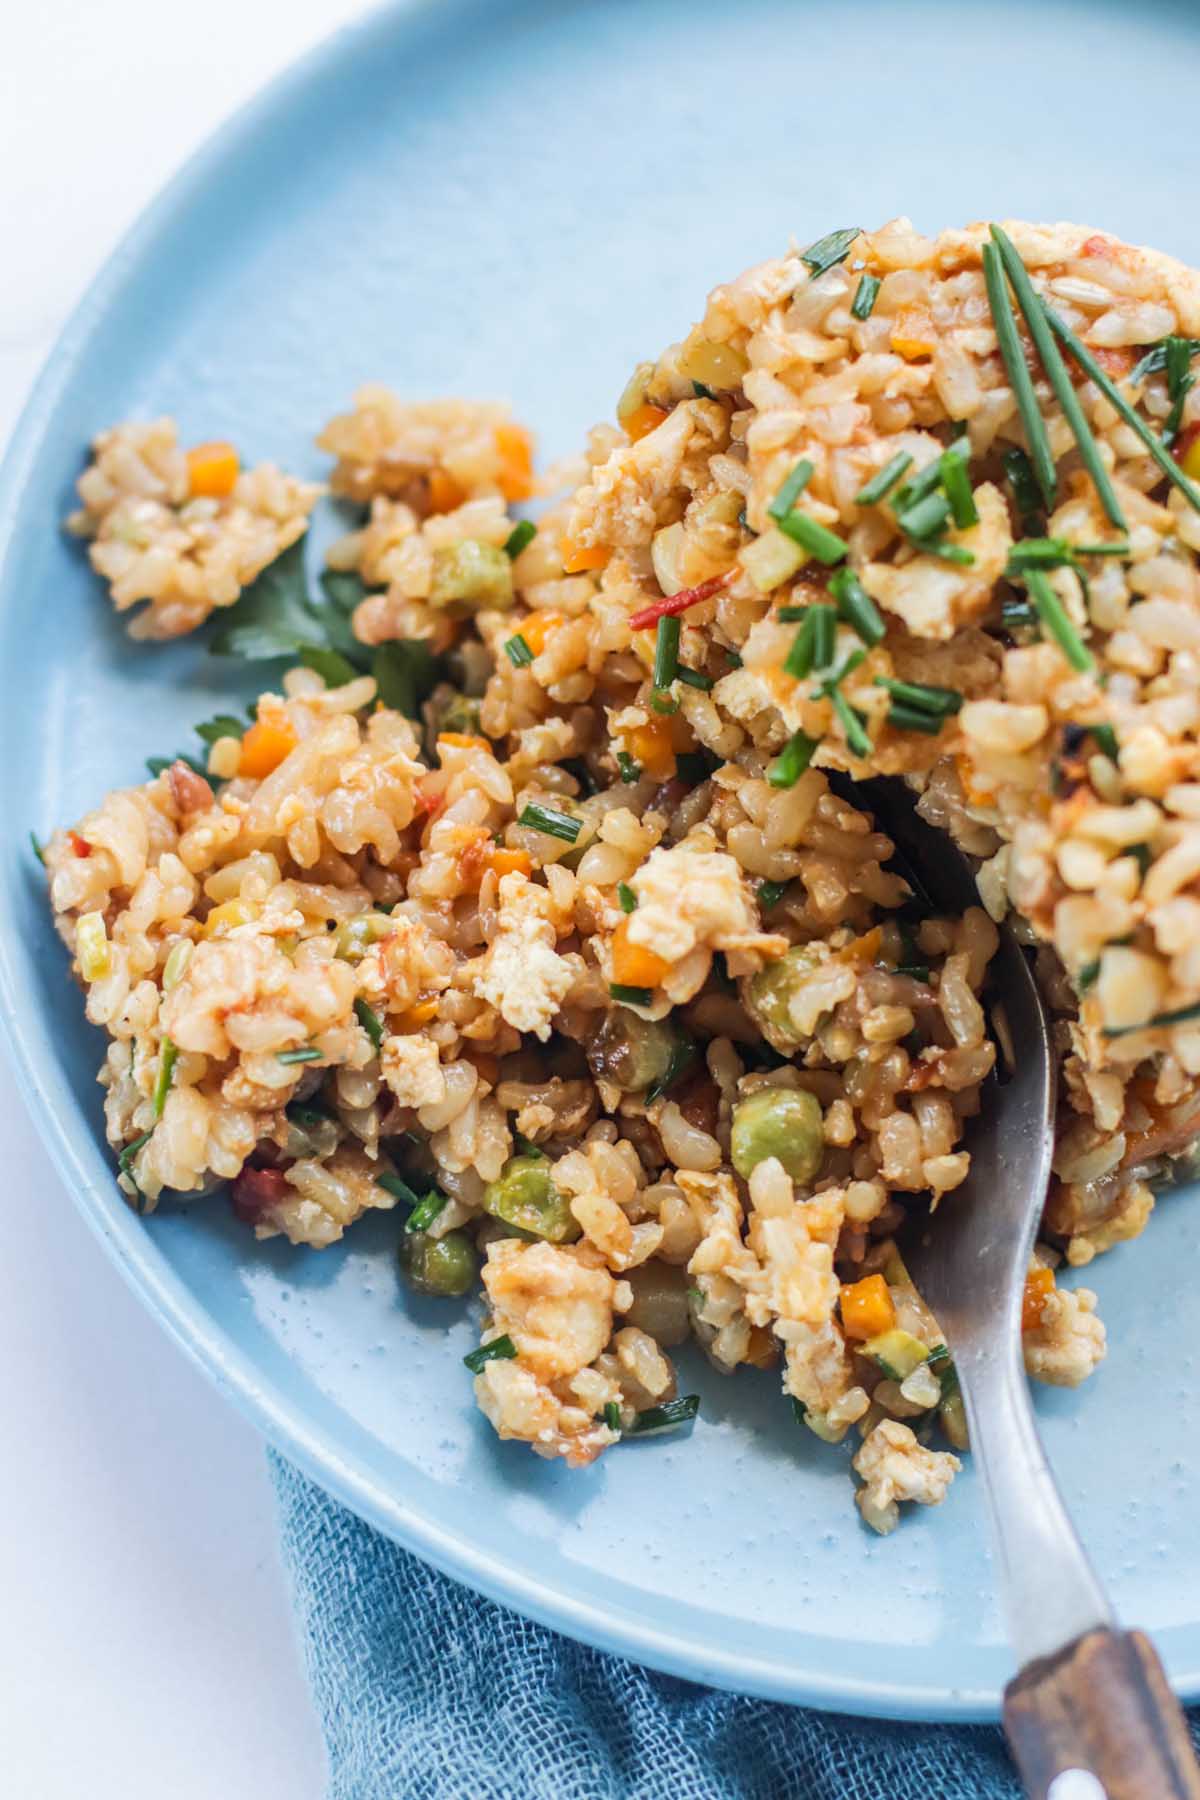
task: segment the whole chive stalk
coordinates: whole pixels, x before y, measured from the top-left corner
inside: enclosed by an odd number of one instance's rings
[[[555,837],[570,844],[575,844],[581,829],[581,821],[556,809],[543,806],[538,803],[529,803],[523,809],[517,820],[518,825]]]
[[[864,506],[874,505],[882,502],[904,476],[912,465],[913,457],[905,452],[898,452],[869,480],[855,496],[855,503]]]
[[[463,1361],[466,1367],[473,1373],[479,1373],[486,1363],[495,1360],[510,1360],[516,1358],[518,1353],[515,1345],[509,1335],[501,1335],[464,1356]]]
[[[652,1436],[675,1430],[692,1422],[698,1413],[700,1402],[699,1395],[690,1395],[677,1398],[638,1413],[624,1436]]]
[[[711,691],[714,680],[701,672],[679,665],[676,670],[675,679],[682,684],[701,691]]]
[[[1042,505],[1029,457],[1023,449],[1013,448],[1004,453],[1002,461],[1022,530],[1034,535],[1040,520]]]
[[[620,779],[625,784],[634,784],[640,779],[642,771],[640,766],[628,752],[618,751],[616,758]]]
[[[886,626],[876,604],[853,571],[847,567],[838,570],[829,582],[829,591],[836,603],[838,614],[856,633],[865,644],[872,647],[882,641],[886,634]]]
[[[617,884],[617,894],[619,903],[623,912],[629,914],[636,910],[638,903],[637,895],[634,891],[626,882],[622,881]]]
[[[385,1033],[384,1023],[365,1000],[360,997],[354,1001],[354,1010],[360,1024],[369,1037],[376,1052],[381,1049]]]
[[[863,274],[858,285],[851,307],[852,316],[861,321],[868,319],[872,312],[881,287],[881,279],[869,274]]]
[[[178,1052],[177,1046],[169,1036],[163,1036],[159,1066],[153,1094],[153,1105],[156,1118],[161,1118],[168,1093],[172,1084]]]
[[[651,1004],[653,993],[652,989],[620,983],[609,983],[609,995],[615,1000],[626,1005],[647,1007]]]
[[[827,234],[812,244],[800,257],[814,280],[847,257],[854,243],[861,234],[861,227],[839,229]]]
[[[767,507],[769,516],[779,522],[790,513],[814,474],[814,466],[810,460],[802,458],[796,464]]]
[[[1167,478],[1183,495],[1193,509],[1200,512],[1200,492],[1165,449],[1155,434],[1124,397],[1089,351],[1052,310],[1046,307],[1045,317],[1072,357],[1088,377],[1101,390],[1122,419],[1140,438],[1148,452]],[[1126,529],[1122,518],[1112,522]]]
[[[449,1195],[434,1189],[415,1205],[409,1215],[404,1228],[406,1233],[425,1232],[448,1204]]]
[[[781,789],[792,788],[808,768],[820,741],[811,737],[800,729],[794,733],[779,756],[768,765],[767,780],[771,786]]]
[[[661,691],[669,688],[677,673],[681,622],[677,615],[659,617],[657,626],[652,680],[654,688]]]
[[[1191,354],[1190,340],[1172,336],[1166,341],[1166,371],[1168,396],[1173,402],[1161,434],[1161,442],[1168,449],[1173,445],[1181,424],[1183,408],[1188,394],[1195,382],[1195,377],[1190,371]]]
[[[1033,474],[1047,511],[1054,507],[1057,490],[1057,476],[1046,425],[1041,413],[1017,328],[1004,270],[996,244],[983,245],[982,260],[985,285],[999,348],[1022,422]]]
[[[1164,1028],[1200,1019],[1200,1002],[1172,1011],[1156,1014],[1142,1024],[1105,1029],[1104,1035],[1111,1038],[1127,1035],[1137,1031]]]
[[[780,881],[764,880],[758,885],[757,896],[762,911],[769,911],[779,902],[789,885],[788,881]]]
[[[938,686],[908,682],[883,676],[875,678],[875,685],[886,689],[894,701],[923,711],[936,717],[945,717],[958,712],[964,704],[964,697],[959,691]]]
[[[526,667],[532,664],[534,657],[533,653],[525,638],[519,633],[513,636],[504,643],[504,650],[511,664],[515,667]]]
[[[536,526],[532,521],[524,520],[516,524],[504,543],[504,549],[509,558],[515,560],[536,536]]]
[[[896,521],[902,532],[911,539],[918,541],[932,538],[943,529],[951,515],[951,503],[944,494],[936,492],[927,495],[896,513]]]
[[[778,521],[779,529],[807,551],[809,555],[826,566],[831,566],[843,560],[848,552],[848,546],[844,540],[808,514],[793,510]]]
[[[954,523],[957,529],[966,529],[978,523],[979,515],[973,497],[967,466],[960,458],[944,453],[940,459],[942,487],[949,502]]]
[[[322,1052],[314,1046],[305,1046],[281,1051],[276,1054],[276,1060],[280,1063],[286,1065],[298,1064],[322,1059]]]
[[[1007,234],[998,226],[992,224],[990,231],[1044,369],[1077,443],[1083,463],[1091,476],[1106,516],[1115,527],[1127,531],[1127,523],[1096,441],[1074,388],[1051,328],[1052,315],[1039,298],[1023,262]]]
[[[1072,667],[1084,674],[1095,669],[1094,660],[1045,574],[1036,568],[1025,571],[1026,585],[1038,617],[1045,631],[1056,640]]]
[[[945,722],[945,715],[931,713],[922,709],[894,701],[887,713],[887,723],[899,730],[924,732],[929,735],[937,735],[941,730]]]

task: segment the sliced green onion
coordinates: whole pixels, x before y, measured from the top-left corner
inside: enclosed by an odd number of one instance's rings
[[[769,911],[779,902],[789,885],[789,881],[780,881],[764,880],[758,885],[757,896],[761,908],[765,911]]]
[[[679,665],[676,670],[675,679],[684,685],[702,691],[710,691],[713,686],[713,680],[701,672]]]
[[[620,1407],[617,1402],[610,1401],[604,1404],[602,1416],[605,1424],[610,1430],[619,1432],[621,1427],[621,1416]]]
[[[382,1021],[365,1000],[360,997],[354,1001],[354,1010],[360,1024],[370,1039],[376,1052],[380,1051],[385,1034],[385,1028]]]
[[[409,1215],[404,1228],[407,1233],[426,1232],[429,1226],[440,1214],[449,1202],[449,1195],[434,1189],[415,1205]]]
[[[153,1096],[153,1103],[156,1119],[162,1116],[168,1092],[172,1084],[178,1052],[178,1047],[169,1036],[163,1036],[159,1066]]]
[[[945,722],[945,715],[931,713],[920,708],[909,706],[902,703],[892,703],[887,715],[887,722],[895,728],[901,730],[922,732],[931,735],[938,735]]]
[[[678,615],[660,617],[657,625],[653,674],[653,687],[661,691],[669,688],[676,675],[678,664],[678,650],[682,623]]]
[[[636,910],[638,903],[637,895],[629,885],[623,881],[617,884],[617,892],[619,903],[623,912],[629,914]]]
[[[801,255],[801,259],[810,271],[811,276],[815,279],[846,258],[856,240],[861,234],[861,227],[839,229],[825,235],[814,243]]]
[[[836,603],[839,616],[853,629],[865,644],[873,647],[886,636],[886,626],[877,606],[854,572],[847,567],[838,570],[829,581],[829,591]]]
[[[848,746],[853,754],[861,758],[869,756],[872,746],[861,715],[856,711],[838,687],[831,687],[828,695],[835,713],[842,725]]]
[[[1073,668],[1082,673],[1091,672],[1095,667],[1094,660],[1045,574],[1036,568],[1025,571],[1027,589],[1042,626],[1057,642]]]
[[[831,566],[843,560],[848,552],[848,546],[844,540],[806,513],[793,511],[778,521],[778,528],[824,565]]]
[[[852,317],[864,322],[872,313],[881,285],[881,279],[867,273],[862,275],[851,306]]]
[[[510,1360],[516,1358],[518,1351],[509,1335],[502,1335],[479,1347],[465,1356],[462,1361],[472,1373],[479,1373],[486,1363],[495,1360]]]
[[[533,653],[525,638],[519,632],[506,641],[503,646],[510,663],[515,667],[528,667],[534,659]]]
[[[529,803],[523,809],[517,820],[518,825],[538,831],[574,845],[581,831],[581,821],[556,809],[543,806],[538,803]]]
[[[1013,448],[1004,453],[1002,460],[1022,530],[1033,531],[1039,522],[1042,509],[1042,504],[1029,458],[1023,449]]]
[[[896,513],[896,521],[901,530],[911,539],[921,540],[932,537],[941,531],[951,516],[951,503],[943,493],[935,492],[927,495]]]
[[[1200,492],[1164,448],[1157,437],[1120,392],[1088,350],[1051,309],[1045,308],[1045,316],[1050,326],[1085,373],[1101,390],[1124,421],[1140,438],[1149,453],[1167,478],[1183,495],[1193,509],[1200,512]],[[1111,521],[1125,529],[1124,518]]]
[[[810,460],[802,458],[796,464],[777,492],[767,509],[769,516],[777,521],[781,520],[791,512],[814,473],[814,466]]]
[[[1095,439],[1054,338],[1051,323],[1054,317],[1038,297],[1024,264],[1011,241],[999,226],[991,225],[990,230],[1044,369],[1074,436],[1085,466],[1091,476],[1104,511],[1112,524],[1122,530],[1127,529],[1127,523]]]
[[[1095,983],[1098,978],[1100,970],[1100,959],[1097,958],[1084,965],[1079,971],[1076,977],[1076,989],[1081,994],[1087,992]]]
[[[907,507],[937,490],[942,484],[942,461],[940,455],[921,469],[893,498],[893,505],[899,509]],[[942,456],[953,456],[967,463],[970,458],[970,446],[968,434],[964,434],[947,446]]]
[[[504,551],[514,561],[536,536],[536,526],[532,521],[524,520],[516,524],[504,544]]]
[[[779,756],[770,763],[767,770],[767,780],[771,786],[782,789],[792,788],[807,769],[820,742],[799,729],[793,735]]]
[[[1173,1011],[1156,1014],[1142,1024],[1106,1029],[1103,1034],[1108,1037],[1119,1037],[1138,1031],[1169,1027],[1178,1024],[1200,1019],[1200,1002]]]
[[[814,668],[827,666],[832,659],[836,636],[836,610],[831,604],[817,603],[803,610],[802,622],[784,664],[784,671],[795,679],[803,679],[810,675]]]
[[[397,1175],[388,1170],[375,1176],[375,1180],[378,1185],[412,1208],[421,1204],[418,1195]]]
[[[886,497],[912,466],[913,457],[905,452],[898,452],[869,480],[855,496],[855,503],[864,506],[878,504]]]
[[[716,401],[718,397],[717,393],[705,384],[693,378],[692,384],[694,397]]]
[[[968,528],[978,523],[979,515],[974,499],[966,464],[958,457],[943,453],[940,461],[942,487],[949,501],[955,526],[960,529]]]
[[[932,715],[944,717],[958,712],[964,704],[964,696],[955,690],[937,686],[915,683],[884,677],[876,677],[874,685],[885,688],[896,702],[916,708]]]
[[[982,263],[986,289],[1000,351],[1023,425],[1033,476],[1047,511],[1054,507],[1057,490],[1057,475],[1045,422],[1039,407],[1033,381],[1024,354],[1000,257],[995,244],[984,244],[982,251]]]
[[[617,763],[621,781],[626,784],[634,784],[640,779],[642,771],[640,766],[628,752],[619,751],[616,756]]]
[[[697,1394],[680,1397],[638,1413],[624,1436],[648,1436],[660,1434],[677,1429],[693,1421],[699,1410],[700,1398]]]
[[[1117,737],[1113,725],[1106,723],[1085,726],[1086,730],[1103,754],[1114,763],[1119,762],[1119,749]]]
[[[610,996],[620,1003],[636,1006],[648,1007],[652,1001],[653,993],[652,989],[624,984],[610,983],[609,990]]]
[[[322,1059],[322,1052],[314,1046],[303,1046],[276,1053],[276,1060],[280,1063],[286,1065],[303,1063]]]

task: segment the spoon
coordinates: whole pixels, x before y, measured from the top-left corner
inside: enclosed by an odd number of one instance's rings
[[[1056,1076],[1044,1008],[1030,968],[1011,930],[1003,926],[990,977],[1007,1015],[1016,1065],[1006,1080],[990,1080],[968,1141],[972,1160],[968,1178],[940,1207],[905,1254],[919,1290],[937,1318],[951,1348],[967,1414],[973,1458],[987,1501],[1008,1633],[1020,1668],[1004,1691],[1003,1720],[1011,1751],[1031,1800],[1200,1800],[1200,1776],[1185,1720],[1150,1641],[1140,1632],[1122,1630],[1074,1530],[1037,1435],[1022,1359],[1020,1321],[1024,1283],[1051,1172]],[[941,909],[961,910],[980,903],[969,863],[948,837],[919,818],[905,789],[895,782],[872,781],[858,787],[896,844],[903,873]]]

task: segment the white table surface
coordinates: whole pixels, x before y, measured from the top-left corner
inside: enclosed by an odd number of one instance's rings
[[[0,1081],[6,1239],[0,1270],[0,1366],[5,1370],[0,1508],[0,1788],[16,1800],[317,1800],[324,1788],[323,1754],[291,1631],[261,1442],[142,1312],[77,1216],[11,1084]],[[0,238],[0,441],[8,434],[29,385],[75,299],[117,237],[187,153],[282,64],[361,9],[356,0],[207,0],[202,15],[154,0],[39,0],[6,10],[0,77]]]

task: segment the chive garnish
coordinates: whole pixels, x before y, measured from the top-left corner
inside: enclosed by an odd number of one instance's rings
[[[814,473],[814,465],[807,458],[802,458],[796,464],[777,492],[767,509],[770,518],[780,521],[790,513]]]
[[[1142,1024],[1105,1029],[1104,1035],[1111,1038],[1127,1035],[1137,1031],[1169,1027],[1200,1018],[1200,1002],[1172,1011],[1156,1014]]]
[[[435,1188],[416,1203],[403,1227],[407,1233],[424,1232],[445,1208],[450,1197]]]
[[[886,636],[886,627],[876,604],[853,571],[847,567],[838,570],[829,581],[829,591],[836,603],[839,616],[851,627],[865,644],[873,647]]]
[[[153,1127],[143,1133],[122,1148],[117,1159],[119,1169],[123,1172],[129,1172],[132,1162],[148,1142],[153,1134]]]
[[[418,1195],[397,1175],[387,1170],[375,1176],[375,1183],[414,1209],[420,1203]]]
[[[641,777],[641,767],[627,751],[618,751],[616,757],[617,764],[621,781],[626,784],[636,783]]]
[[[855,496],[855,504],[864,506],[877,504],[885,498],[908,471],[914,459],[907,452],[898,452],[871,478]]]
[[[944,561],[963,566],[972,565],[975,560],[974,553],[965,546],[934,539],[912,539],[914,545],[921,553],[934,556]]]
[[[616,1001],[633,1006],[649,1007],[652,1000],[652,990],[648,988],[610,982],[609,989],[610,996]]]
[[[1178,488],[1193,509],[1200,512],[1200,492],[1170,456],[1154,433],[1123,396],[1088,350],[1051,309],[1045,308],[1045,317],[1068,351],[1084,372],[1100,389],[1124,421],[1139,437],[1152,457],[1169,481]],[[1121,519],[1112,521],[1124,530],[1125,522]]]
[[[1000,351],[1021,419],[1028,448],[1032,473],[1047,511],[1055,505],[1057,477],[1045,422],[1042,416],[1018,332],[1010,296],[996,244],[985,244],[982,249],[982,263],[987,295]]]
[[[770,785],[782,789],[791,788],[808,769],[820,741],[811,737],[800,729],[793,735],[779,756],[770,763],[767,770],[767,779]]]
[[[45,865],[45,852],[36,835],[31,829],[28,834],[30,843],[33,853],[39,862]]]
[[[605,1425],[612,1431],[620,1431],[621,1423],[620,1405],[616,1402],[611,1401],[604,1404],[602,1415]]]
[[[1149,348],[1130,373],[1127,380],[1130,385],[1137,385],[1151,374],[1163,372],[1167,368],[1168,356],[1168,348],[1173,340],[1170,336],[1160,340]],[[1194,339],[1181,340],[1188,345],[1190,357],[1200,353],[1200,340]]]
[[[323,1053],[314,1046],[303,1046],[276,1053],[276,1060],[282,1064],[288,1065],[320,1060]]]
[[[1081,994],[1087,992],[1095,983],[1099,975],[1100,969],[1100,961],[1098,957],[1081,967],[1076,977],[1076,989]]]
[[[773,908],[781,899],[789,884],[787,881],[780,881],[764,880],[758,885],[757,896],[762,911],[767,911]]]
[[[462,1358],[465,1365],[473,1373],[479,1373],[485,1364],[493,1360],[508,1360],[516,1358],[518,1351],[509,1335],[502,1335],[479,1347]]]
[[[894,495],[893,504],[900,510],[935,492],[942,484],[942,456],[954,457],[969,463],[970,453],[969,437],[965,433],[950,444],[941,455],[927,464]]]
[[[638,1413],[624,1435],[629,1436],[652,1436],[677,1429],[693,1421],[698,1413],[700,1402],[698,1394],[680,1397]]]
[[[913,707],[935,716],[944,717],[958,712],[964,703],[964,696],[955,690],[933,685],[914,683],[881,676],[875,678],[875,685],[885,688],[896,702]]]
[[[677,672],[681,622],[678,615],[660,617],[657,625],[653,674],[653,685],[655,689],[662,690],[669,688]]]
[[[705,674],[688,668],[681,664],[676,668],[675,679],[684,685],[702,691],[710,691],[713,686],[713,680]]]
[[[893,702],[887,714],[887,722],[896,729],[921,732],[931,735],[937,735],[941,730],[945,722],[945,715],[932,713],[920,708],[911,706],[898,702]]]
[[[153,1103],[156,1119],[162,1116],[168,1092],[172,1084],[178,1052],[177,1046],[169,1036],[164,1035],[161,1048],[159,1067],[153,1095]]]
[[[385,1034],[385,1028],[382,1021],[365,1000],[360,997],[354,1001],[354,1010],[360,1024],[370,1039],[376,1052],[380,1050]]]
[[[951,515],[951,503],[945,495],[934,491],[896,513],[896,523],[908,538],[918,541],[934,537],[945,526]]]
[[[1056,318],[1039,298],[1023,262],[1011,241],[1001,228],[993,224],[989,228],[1046,374],[1074,436],[1082,459],[1092,479],[1106,515],[1114,526],[1125,531],[1127,525],[1108,472],[1050,327]]]
[[[778,521],[779,529],[824,565],[831,566],[843,560],[848,552],[848,546],[844,540],[809,515],[799,511],[792,511]]]
[[[1013,448],[1004,453],[1002,461],[1022,530],[1033,533],[1040,519],[1042,505],[1029,458],[1023,449]]]
[[[1173,402],[1161,434],[1161,441],[1166,448],[1172,447],[1179,430],[1185,400],[1195,381],[1195,377],[1190,371],[1191,349],[1189,340],[1171,336],[1166,341],[1166,371],[1168,396]]]
[[[1038,569],[1028,569],[1025,573],[1026,586],[1042,626],[1057,642],[1073,668],[1082,673],[1091,672],[1095,668],[1094,660],[1045,574]]]
[[[716,401],[718,397],[717,393],[705,384],[693,378],[692,384],[694,397]]]
[[[941,470],[941,484],[949,502],[955,526],[960,529],[968,528],[978,523],[979,516],[974,500],[966,465],[961,458],[944,453],[940,460]]]
[[[779,607],[775,615],[778,621],[784,623],[800,623],[807,617],[809,610],[808,606],[796,605],[784,605]]]
[[[839,229],[825,235],[810,246],[800,257],[815,279],[846,258],[854,243],[861,234],[861,227]]]
[[[803,619],[784,664],[784,671],[796,679],[805,679],[816,668],[827,666],[832,659],[835,645],[837,613],[834,607],[826,603],[817,603],[805,609]]]
[[[533,829],[571,844],[577,840],[581,827],[580,821],[556,809],[543,806],[538,803],[529,803],[523,809],[517,820],[518,825]]]
[[[848,746],[853,753],[861,758],[869,756],[872,746],[861,715],[854,709],[838,687],[829,688],[828,696],[832,703],[835,713],[842,725]]]
[[[525,638],[519,632],[504,643],[504,650],[513,667],[528,667],[534,659],[533,653]]]
[[[904,963],[896,966],[894,973],[905,976],[927,985],[929,984],[931,971],[928,965],[913,963]]]
[[[867,273],[862,275],[851,306],[852,317],[864,322],[872,313],[881,285],[881,279]]]
[[[1102,753],[1116,764],[1119,759],[1119,749],[1117,737],[1113,725],[1106,723],[1087,725],[1085,729]]]
[[[536,526],[532,521],[524,520],[516,524],[504,544],[505,553],[514,561],[536,536]]]
[[[636,910],[638,903],[637,895],[627,883],[623,881],[617,884],[617,894],[619,903],[623,912],[629,914]]]

